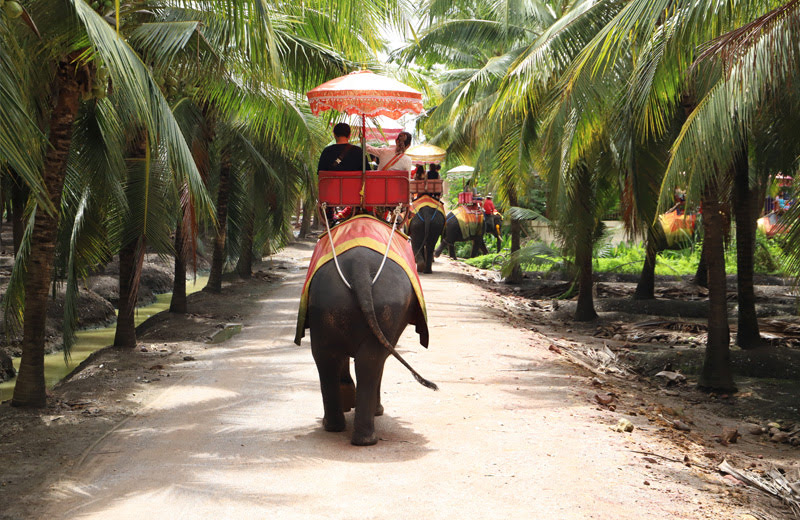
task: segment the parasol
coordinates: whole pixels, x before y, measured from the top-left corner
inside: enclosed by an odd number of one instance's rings
[[[367,70],[359,70],[324,83],[306,93],[313,115],[328,110],[335,110],[352,116],[356,115],[361,116],[363,130],[366,127],[366,117],[385,116],[395,120],[406,114],[418,114],[422,112],[422,93],[394,79],[376,74]],[[363,189],[366,179],[366,136],[364,130],[361,134],[362,156],[362,207],[363,205]]]
[[[394,79],[378,75],[366,70],[359,70],[329,81],[313,89],[307,93],[312,113],[316,115],[323,111],[332,109],[351,115],[374,117],[382,115],[395,120],[406,114],[419,114],[423,110],[421,93]]]
[[[446,154],[445,150],[437,146],[429,144],[421,144],[410,147],[405,153],[413,162],[435,163],[439,163],[445,158]]]
[[[462,179],[471,178],[475,168],[470,166],[464,165],[460,165],[451,169],[446,172],[446,177],[449,179]]]

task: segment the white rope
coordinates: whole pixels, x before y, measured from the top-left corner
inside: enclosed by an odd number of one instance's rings
[[[399,204],[395,209],[393,213],[394,218],[393,220],[393,224],[390,236],[387,242],[387,246],[380,266],[371,284],[372,286],[376,282],[380,275],[385,264],[391,245],[394,232],[395,232],[401,211],[401,207]]]
[[[334,262],[341,279],[348,289],[352,290],[351,286],[345,278],[343,274],[339,265],[338,260],[329,225],[326,212],[327,203],[322,202],[322,212],[324,216],[329,242],[331,246],[333,257]]]

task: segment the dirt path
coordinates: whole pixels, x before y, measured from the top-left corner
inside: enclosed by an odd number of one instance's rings
[[[616,433],[609,428],[620,418],[593,405],[590,376],[563,361],[537,333],[510,325],[490,304],[494,296],[469,281],[461,267],[442,258],[422,281],[428,307],[431,349],[420,347],[410,326],[399,343],[401,353],[423,376],[436,382],[441,390],[435,393],[420,386],[398,362],[388,359],[383,384],[385,415],[375,420],[380,442],[374,447],[360,448],[349,445],[353,412],[348,413],[348,432],[327,434],[321,427],[322,404],[307,338],[299,349],[292,343],[299,292],[312,246],[298,244],[280,254],[297,260],[298,268],[256,300],[257,312],[243,319],[243,332],[225,343],[204,348],[147,397],[143,407],[93,444],[56,484],[42,494],[41,518],[170,518],[392,519],[401,518],[551,519],[746,518],[720,494],[703,492],[709,483],[680,464],[643,461],[638,451],[666,452],[652,425],[640,417],[628,417],[638,428],[632,433]]]

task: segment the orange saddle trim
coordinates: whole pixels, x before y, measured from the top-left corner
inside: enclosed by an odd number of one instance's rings
[[[411,216],[412,216],[419,212],[420,209],[424,207],[430,207],[440,212],[442,216],[446,216],[443,203],[429,195],[424,195],[416,199],[411,202],[410,211]]]
[[[398,230],[391,234],[391,227],[385,222],[370,215],[362,214],[345,221],[330,230],[337,256],[356,247],[366,247],[384,255],[391,236],[391,243],[386,261],[393,261],[405,271],[413,288],[422,312],[422,320],[426,321],[427,314],[421,286],[411,245],[407,236]],[[314,249],[301,295],[295,342],[298,346],[307,327],[308,291],[311,281],[318,270],[329,261],[333,260],[333,253],[329,237],[326,232],[319,240]],[[427,330],[427,323],[416,323],[418,333],[423,329]]]

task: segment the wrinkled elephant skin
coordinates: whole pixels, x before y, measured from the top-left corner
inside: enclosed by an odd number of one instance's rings
[[[411,239],[412,247],[417,263],[418,271],[425,273],[432,273],[432,267],[434,256],[434,251],[437,242],[441,236],[444,228],[445,218],[441,212],[431,207],[422,207],[411,219],[408,226]]]
[[[435,251],[435,256],[439,256],[443,248],[448,246],[448,252],[452,259],[456,259],[455,243],[465,241],[472,241],[473,245],[470,254],[470,258],[483,254],[488,254],[488,250],[483,239],[484,229],[483,225],[477,227],[477,233],[475,236],[463,237],[460,225],[451,211],[447,216],[441,244]]]
[[[349,359],[354,358],[356,381],[354,432],[351,441],[354,445],[374,445],[378,439],[374,429],[374,417],[384,412],[380,400],[380,387],[385,361],[391,352],[378,338],[370,324],[378,327],[393,348],[407,324],[421,312],[412,285],[405,271],[393,261],[387,260],[375,285],[371,286],[372,280],[381,265],[382,255],[364,247],[357,247],[339,255],[338,260],[344,277],[352,285],[352,290],[346,287],[339,274],[333,261],[326,263],[316,272],[309,286],[308,320],[312,352],[319,374],[324,410],[323,426],[328,431],[343,431],[346,426],[342,400],[352,382],[349,372]],[[423,344],[427,345],[427,332]]]

